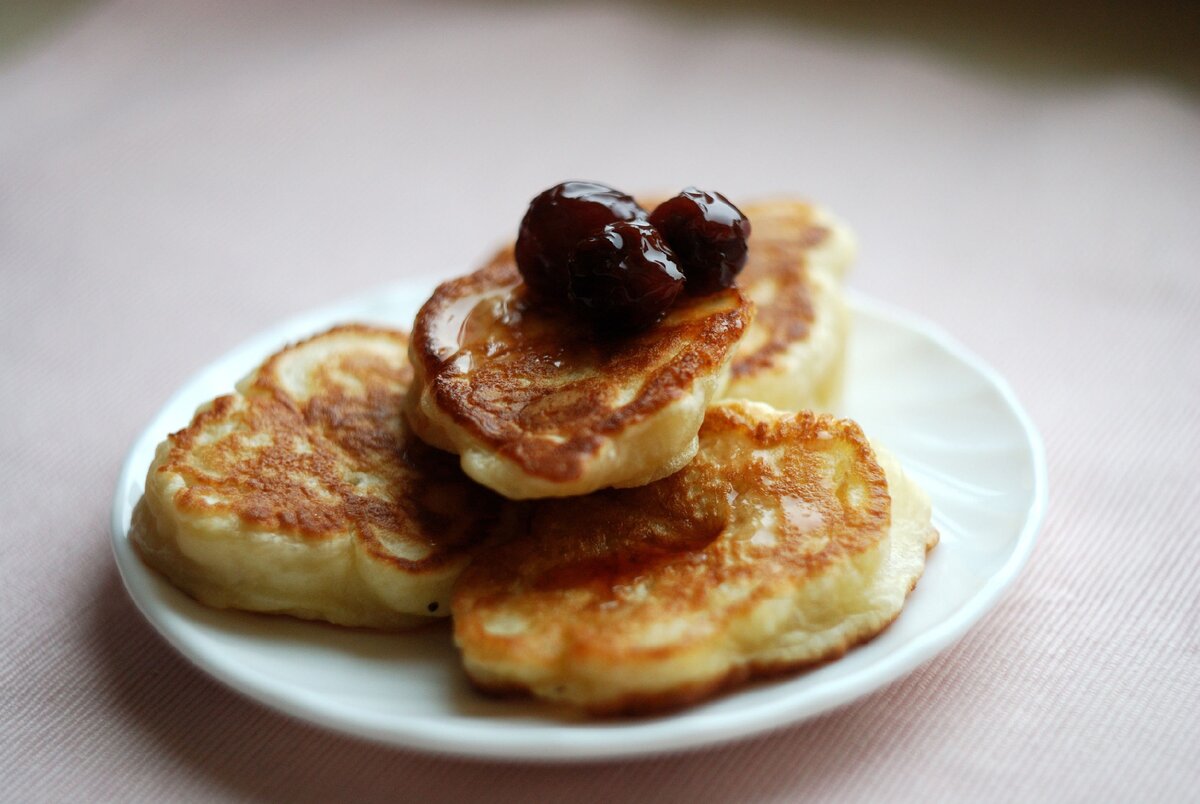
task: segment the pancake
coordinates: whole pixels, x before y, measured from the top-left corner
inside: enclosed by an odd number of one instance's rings
[[[640,713],[687,705],[749,678],[792,670],[832,659],[881,632],[896,617],[923,570],[926,551],[937,542],[928,499],[885,451],[873,449],[854,422],[811,412],[785,414],[756,403],[733,401],[714,404],[704,422],[698,456],[678,473],[642,488],[604,491],[583,498],[529,503],[516,537],[481,551],[455,585],[452,604],[455,637],[469,678],[481,689],[497,693],[524,693],[598,714]]]
[[[857,250],[849,228],[819,207],[795,200],[774,200],[741,206],[753,226],[747,263],[738,280],[739,287],[757,306],[755,319],[735,353],[724,398],[743,398],[763,402],[783,410],[815,409],[834,410],[840,398],[850,314],[841,294],[841,281]]]
[[[431,448],[411,435],[400,410],[412,374],[407,361],[408,338],[399,331],[345,325],[280,351],[238,385],[238,394],[223,396],[200,408],[190,424],[160,444],[148,473],[145,494],[136,511],[131,536],[143,559],[181,589],[208,606],[292,615],[350,626],[402,629],[448,615],[451,585],[495,520],[501,500],[464,477],[454,458]]]
[[[693,457],[705,409],[724,383],[730,359],[751,318],[752,307],[735,288],[677,302],[661,323],[633,335],[603,337],[575,315],[530,304],[510,249],[504,249],[482,270],[439,286],[415,318],[410,354],[415,376],[405,411],[416,433],[432,445],[459,454],[464,472],[477,481],[512,499],[572,496],[611,486],[638,486],[674,473]]]

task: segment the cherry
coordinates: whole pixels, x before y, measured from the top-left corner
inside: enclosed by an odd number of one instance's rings
[[[747,240],[751,232],[750,222],[742,212],[720,193],[703,191],[695,187],[688,187],[676,196],[660,204],[649,216],[649,220],[661,233],[665,241],[675,253],[686,280],[687,291],[694,295],[706,294],[731,286],[745,264],[747,256]]]
[[[568,265],[569,284],[568,293],[570,301],[600,329],[613,331],[641,329],[660,320],[683,288],[684,278],[678,268],[673,254],[656,229],[644,221],[609,223],[598,233],[581,240],[572,252]]]
[[[524,281],[534,294],[552,302],[565,301],[567,293],[567,264],[571,251],[581,239],[597,233],[608,224],[620,221],[644,220],[647,214],[632,197],[604,184],[584,181],[568,181],[547,189],[532,200],[521,223],[515,247],[515,259]]]

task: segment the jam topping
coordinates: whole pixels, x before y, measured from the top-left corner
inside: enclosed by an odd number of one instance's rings
[[[650,215],[650,222],[657,228],[676,255],[686,277],[688,293],[701,295],[732,286],[747,260],[747,240],[751,231],[750,222],[742,212],[720,193],[703,191],[695,187],[688,187],[675,197],[660,204]]]
[[[515,247],[516,262],[526,284],[534,294],[551,303],[565,302],[567,298],[567,264],[571,252],[579,241],[598,232],[606,225],[620,221],[644,220],[647,214],[632,197],[604,184],[584,181],[568,181],[547,189],[532,200],[521,223]]]
[[[635,331],[661,320],[684,288],[693,296],[707,295],[732,286],[746,262],[750,223],[746,216],[721,194],[689,187],[647,214],[630,195],[597,182],[568,181],[548,189],[533,199],[521,223],[515,247],[515,261],[532,298],[539,303],[565,308],[586,317],[598,330]]]
[[[645,221],[609,223],[597,234],[582,239],[573,250],[568,265],[569,286],[568,295],[571,302],[601,329],[636,330],[651,325],[661,319],[683,288],[685,278],[676,265],[675,257],[657,230]]]

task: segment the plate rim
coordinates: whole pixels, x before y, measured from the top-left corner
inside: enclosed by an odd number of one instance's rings
[[[162,440],[157,421],[212,370],[237,356],[278,347],[345,316],[363,317],[363,310],[382,297],[418,296],[425,283],[410,279],[287,318],[247,338],[190,375],[159,407],[130,445],[119,471],[110,516],[112,549],[122,583],[140,613],[178,653],[209,676],[242,695],[286,715],[348,735],[411,750],[466,758],[557,763],[648,757],[707,747],[777,730],[833,710],[905,676],[952,645],[994,606],[1028,561],[1045,516],[1048,500],[1048,474],[1043,439],[1006,378],[936,323],[903,309],[854,290],[845,291],[852,312],[869,315],[920,334],[977,373],[1000,396],[1022,431],[1032,459],[1033,489],[1022,528],[1007,559],[956,612],[897,648],[885,661],[866,666],[849,676],[823,681],[823,695],[815,703],[807,698],[766,702],[759,717],[720,715],[672,733],[670,717],[624,722],[598,730],[584,730],[573,724],[553,723],[532,734],[511,735],[509,740],[464,735],[462,726],[441,724],[437,717],[415,713],[398,725],[394,718],[350,716],[321,697],[289,685],[282,689],[246,666],[232,673],[177,634],[162,613],[143,600],[132,573],[142,573],[149,583],[153,572],[139,562],[128,539],[124,510],[130,482],[146,468],[134,463],[146,442]]]

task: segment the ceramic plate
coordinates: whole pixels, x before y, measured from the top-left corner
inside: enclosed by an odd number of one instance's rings
[[[861,296],[851,297],[856,320],[847,373],[844,412],[859,421],[870,437],[891,448],[931,496],[941,544],[930,554],[927,570],[898,620],[878,638],[828,665],[790,677],[758,683],[675,714],[634,720],[590,722],[534,702],[488,699],[474,692],[461,672],[446,623],[399,635],[343,629],[289,619],[207,609],[179,592],[139,561],[128,539],[130,519],[156,446],[168,433],[185,426],[198,404],[232,389],[235,382],[280,346],[339,322],[357,320],[406,327],[431,288],[405,284],[289,321],[255,338],[205,368],[184,385],[147,426],[126,457],[117,486],[112,515],[114,553],[126,587],[143,614],[179,652],[214,677],[250,697],[293,716],[359,736],[415,749],[468,756],[553,761],[643,755],[716,744],[794,723],[861,697],[904,675],[952,643],[993,606],[1028,557],[1046,505],[1046,470],[1041,440],[1007,384],[995,372],[935,326]]]

